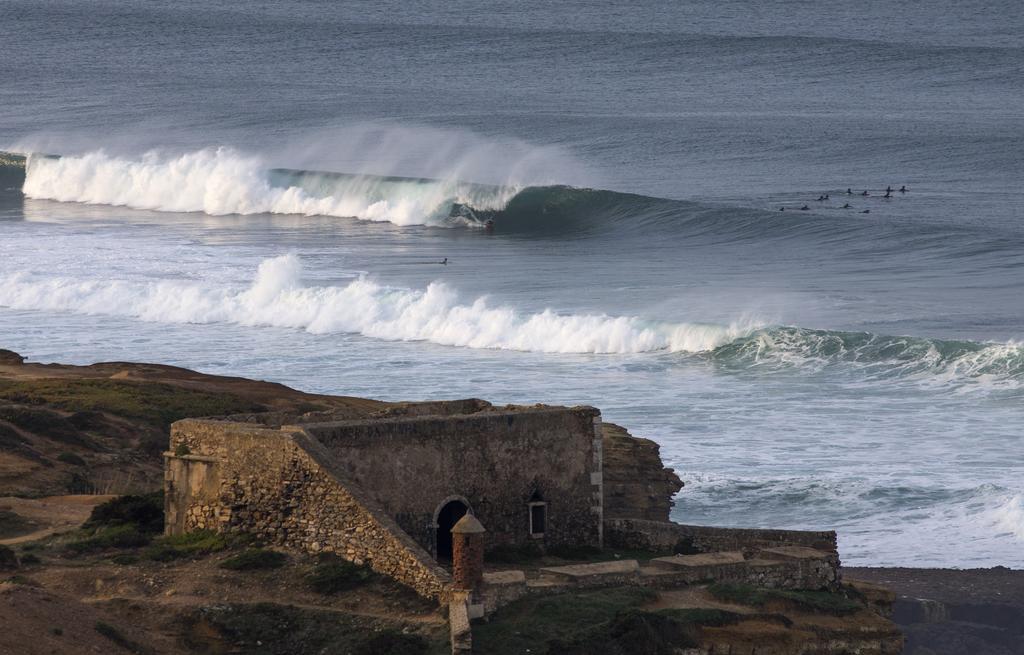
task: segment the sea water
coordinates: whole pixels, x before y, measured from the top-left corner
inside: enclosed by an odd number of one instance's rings
[[[876,0],[864,3],[815,2],[447,3],[431,10],[387,2],[181,2],[172,7],[123,2],[4,2],[0,14],[7,36],[0,68],[0,149],[30,153],[26,174],[8,166],[0,179],[0,345],[41,361],[142,360],[277,381],[310,391],[394,399],[481,397],[495,402],[592,404],[608,419],[661,444],[663,458],[685,481],[672,518],[689,523],[838,530],[844,562],[864,565],[1024,566],[1024,190],[1024,13],[1016,2],[938,2],[917,6]]]

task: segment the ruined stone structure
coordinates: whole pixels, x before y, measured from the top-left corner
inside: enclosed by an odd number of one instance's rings
[[[673,497],[683,484],[673,471],[663,466],[656,442],[630,436],[622,427],[602,423],[599,411],[589,407],[494,407],[484,401],[470,400],[391,407],[370,420],[334,420],[330,412],[297,416],[269,413],[214,419],[187,419],[173,424],[165,471],[166,531],[172,535],[199,529],[253,534],[272,545],[310,552],[332,552],[396,579],[426,597],[448,605],[453,653],[472,652],[472,621],[526,595],[563,593],[567,590],[629,585],[666,589],[718,581],[781,589],[837,590],[841,581],[835,533],[717,528],[676,524],[668,520]],[[620,560],[498,572],[486,566],[488,550],[507,547],[540,552],[556,547],[590,547],[591,551],[606,546],[665,555],[648,561]]]
[[[428,598],[446,599],[453,585],[448,571],[437,563],[452,559],[452,526],[469,512],[486,526],[488,547],[525,544],[602,547],[602,439],[600,413],[592,408],[515,407],[498,410],[490,407],[468,414],[385,417],[377,420],[305,423],[271,428],[252,423],[189,419],[173,424],[165,474],[167,533],[175,534],[198,529],[252,533],[281,546],[315,552],[334,552],[350,560],[363,563],[406,584]]]

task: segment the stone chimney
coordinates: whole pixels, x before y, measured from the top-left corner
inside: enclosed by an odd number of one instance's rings
[[[477,588],[482,580],[483,574],[484,550],[484,537],[486,530],[475,517],[467,513],[451,528],[452,538],[452,557],[453,567],[452,572],[454,587],[458,589],[473,590]]]

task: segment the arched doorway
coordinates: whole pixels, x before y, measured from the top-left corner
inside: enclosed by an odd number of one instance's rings
[[[450,561],[452,557],[452,540],[451,529],[468,511],[468,505],[460,500],[450,500],[443,505],[437,513],[436,526],[436,556],[438,561]]]

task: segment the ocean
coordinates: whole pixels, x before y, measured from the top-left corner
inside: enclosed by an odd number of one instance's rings
[[[0,150],[29,154],[26,170],[0,165],[0,344],[41,362],[151,361],[281,382],[304,390],[390,399],[481,397],[497,403],[589,404],[638,435],[654,439],[685,483],[672,514],[681,523],[839,530],[842,560],[850,565],[1024,568],[1024,10],[1015,1],[778,1],[507,2],[502,4],[299,1],[144,3],[4,0],[0,7],[6,42],[0,64]]]

